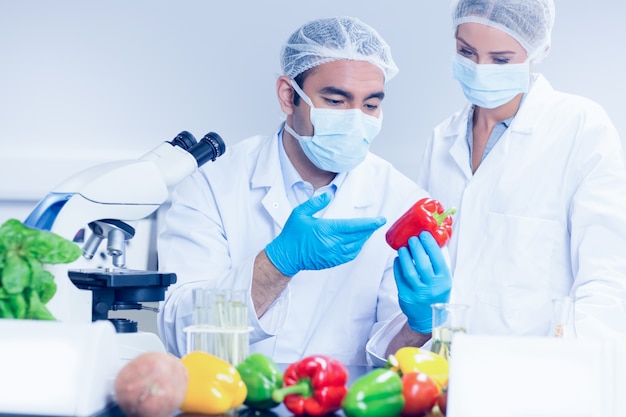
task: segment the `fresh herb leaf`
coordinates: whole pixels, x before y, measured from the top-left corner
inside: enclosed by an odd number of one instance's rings
[[[15,318],[8,299],[0,299],[0,317],[3,318]]]
[[[37,291],[39,297],[44,304],[51,300],[56,292],[57,287],[54,281],[54,275],[45,269],[42,273],[40,286]]]
[[[53,316],[45,305],[55,294],[57,287],[54,281],[54,275],[45,269],[45,264],[57,264],[74,262],[83,252],[75,243],[51,232],[28,228],[16,219],[10,219],[0,226],[0,318],[5,318],[54,320]]]
[[[22,292],[26,287],[30,285],[30,281],[31,273],[29,265],[27,261],[15,252],[10,252],[6,254],[5,263],[2,273],[1,282],[2,280],[2,286],[7,293],[12,294],[16,294]]]
[[[21,319],[26,318],[28,308],[28,304],[22,292],[17,294],[10,295],[9,300],[9,304],[13,312],[14,317]]]
[[[14,219],[10,219],[0,226],[0,244],[4,251],[18,250],[21,246],[24,235],[26,228],[19,220]]]
[[[45,320],[55,320],[54,316],[50,312],[39,297],[36,292],[32,291],[29,298],[29,306],[28,311],[26,316],[30,319]]]
[[[72,262],[78,258],[82,253],[81,248],[74,243],[53,233],[45,231],[38,231],[38,233],[27,233],[24,240],[23,246],[28,257],[34,258],[45,264],[59,264]]]

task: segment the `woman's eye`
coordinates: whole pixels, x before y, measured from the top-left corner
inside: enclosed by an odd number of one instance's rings
[[[465,48],[460,48],[459,51],[461,55],[468,57],[473,55],[473,51],[469,50]]]
[[[509,63],[509,59],[503,58],[494,58],[494,64],[498,64],[500,65],[507,64]]]

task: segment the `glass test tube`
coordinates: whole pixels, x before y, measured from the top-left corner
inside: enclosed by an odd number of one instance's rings
[[[195,289],[193,293],[194,308],[193,313],[193,325],[185,329],[187,333],[187,350],[201,350],[219,357],[228,362],[235,365],[242,361],[247,357],[249,350],[249,334],[250,328],[248,324],[247,291],[240,290]]]

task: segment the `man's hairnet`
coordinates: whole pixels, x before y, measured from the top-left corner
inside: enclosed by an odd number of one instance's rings
[[[548,54],[551,42],[551,32],[554,24],[555,8],[553,0],[452,0],[453,12],[453,25],[455,29],[461,24],[467,22],[474,22],[484,24],[503,31],[518,41],[525,49],[531,61],[538,62]]]
[[[353,60],[369,62],[382,70],[386,81],[388,81],[398,73],[398,69],[392,58],[390,48],[376,30],[356,18],[350,17],[331,17],[318,19],[307,23],[294,32],[283,46],[281,52],[281,66],[284,74],[293,79],[302,72],[324,63],[336,60]]]

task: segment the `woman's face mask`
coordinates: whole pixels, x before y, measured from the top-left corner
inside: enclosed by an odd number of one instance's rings
[[[314,129],[314,136],[301,136],[285,123],[285,130],[298,140],[305,154],[314,165],[325,171],[337,173],[346,172],[354,168],[364,160],[369,150],[370,144],[380,131],[382,124],[382,112],[378,118],[364,113],[359,109],[340,110],[336,109],[315,108],[310,99],[292,79],[291,84],[300,97],[310,106],[310,119]]]
[[[518,64],[477,64],[471,60],[456,53],[453,62],[453,75],[460,83],[465,96],[471,103],[483,108],[492,109],[500,106],[510,101],[518,94],[528,92],[530,80],[530,65],[528,61]]]

